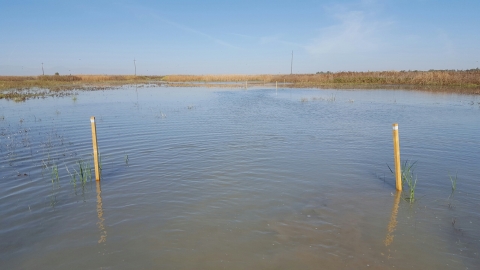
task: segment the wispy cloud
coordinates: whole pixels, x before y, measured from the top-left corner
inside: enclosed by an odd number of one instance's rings
[[[260,42],[260,44],[279,43],[282,44],[295,47],[305,47],[301,44],[284,40],[281,35],[273,35],[271,36],[264,36],[259,38]]]
[[[331,14],[338,23],[330,26],[321,28],[315,38],[309,43],[305,47],[310,54],[343,53],[368,52],[379,49],[385,42],[382,36],[392,22],[387,21],[383,21],[376,19],[373,13],[357,9],[353,10],[345,6],[334,6],[336,7],[326,8],[327,13]]]
[[[218,44],[228,47],[236,49],[242,49],[239,47],[231,44],[225,41],[212,36],[206,33],[192,28],[175,22],[169,20],[164,18],[162,18],[157,15],[155,15],[157,18],[165,23],[175,27],[181,30],[195,34],[204,37],[213,41]]]
[[[306,47],[302,44],[294,42],[291,42],[283,39],[283,35],[279,34],[262,36],[255,36],[236,33],[231,33],[231,34],[245,39],[249,39],[255,44],[265,45],[272,44],[282,44],[287,45],[293,47],[299,47],[303,48]]]
[[[203,37],[212,41],[220,45],[235,49],[241,49],[241,48],[223,40],[206,33],[185,25],[176,22],[166,18],[165,16],[160,16],[156,10],[142,6],[137,5],[133,6],[128,5],[128,9],[136,11],[136,15],[140,18],[144,18],[148,14],[149,17],[174,27],[183,31],[187,32]]]

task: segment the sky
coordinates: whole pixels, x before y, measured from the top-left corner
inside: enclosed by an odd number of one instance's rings
[[[480,67],[480,0],[348,0],[344,1],[300,0],[294,1],[274,0],[216,0],[163,0],[159,1],[107,0],[58,1],[50,0],[0,0],[0,75],[42,75],[42,64],[45,74],[134,74],[143,75],[194,74],[287,74],[291,72],[298,74],[322,72],[451,69],[468,69]]]

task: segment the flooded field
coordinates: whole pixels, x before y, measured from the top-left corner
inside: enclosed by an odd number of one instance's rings
[[[218,88],[126,87],[117,90],[81,91],[74,96],[28,100],[22,103],[0,100],[0,261],[1,269],[478,269],[480,264],[480,96],[390,90],[333,90],[256,88],[247,90]],[[395,192],[395,180],[388,166],[393,167],[392,125],[399,122],[401,158],[416,163],[416,201],[411,204]],[[102,180],[98,183],[90,178],[93,173],[90,116],[96,116],[99,149],[101,154]],[[456,179],[456,189],[452,192],[452,179]]]

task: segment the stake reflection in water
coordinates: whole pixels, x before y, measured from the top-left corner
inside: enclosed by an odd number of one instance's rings
[[[97,208],[98,222],[97,222],[99,230],[101,233],[98,243],[102,243],[106,242],[107,234],[104,224],[103,211],[102,201],[101,192],[101,186],[100,181],[96,181],[97,202]]]
[[[401,192],[397,191],[395,195],[395,198],[390,219],[387,230],[387,235],[385,241],[385,245],[388,246],[392,244],[394,236],[393,233],[396,230],[397,220],[398,209],[401,196]]]

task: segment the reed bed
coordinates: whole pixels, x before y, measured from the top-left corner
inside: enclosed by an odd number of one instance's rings
[[[393,71],[371,72],[347,72],[307,74],[279,75],[169,75],[164,77],[164,80],[170,82],[238,82],[249,81],[271,83],[278,82],[280,83],[285,82],[292,83],[296,85],[309,85],[314,86],[318,85],[341,84],[359,84],[402,85],[431,85],[442,86],[444,85],[470,87],[480,87],[480,70],[475,69],[466,71]]]
[[[170,82],[243,82],[247,81],[252,82],[275,82],[275,78],[279,75],[238,75],[232,74],[234,75],[168,75],[164,77],[164,80]]]
[[[248,81],[248,85],[252,86],[278,82],[283,87],[289,87],[302,88],[306,87],[352,89],[374,89],[379,88],[392,89],[409,89],[436,92],[444,92],[474,94],[480,94],[480,68],[470,70],[442,70],[420,71],[394,71],[362,72],[325,72],[313,74],[271,75],[267,74],[253,75],[178,75],[156,76],[112,75],[56,75],[34,76],[0,76],[0,99],[9,99],[17,101],[51,95],[62,95],[58,93],[64,90],[102,90],[108,88],[131,84],[152,84],[185,87],[239,87],[241,83]],[[225,82],[235,82],[240,83],[233,85]],[[40,91],[31,92],[32,89],[49,91]],[[206,84],[197,84],[202,81]]]

